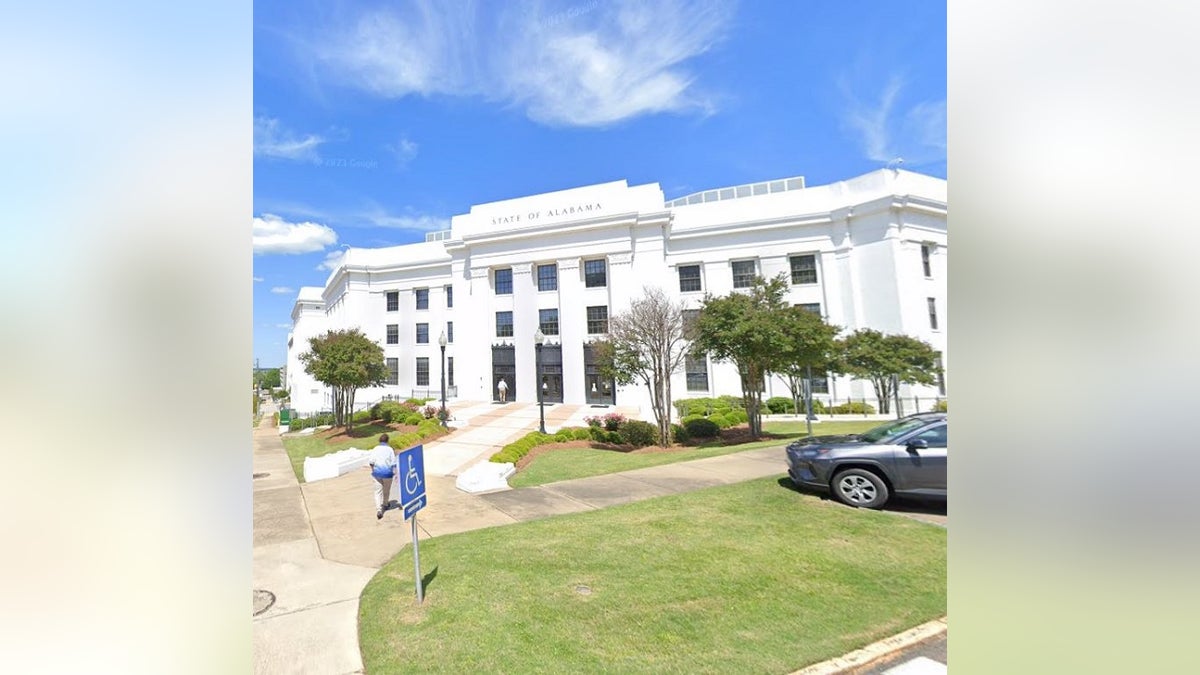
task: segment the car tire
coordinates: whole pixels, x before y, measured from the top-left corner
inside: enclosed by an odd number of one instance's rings
[[[846,469],[836,474],[831,483],[832,492],[841,501],[849,506],[873,509],[880,509],[888,500],[890,495],[887,485],[877,474],[865,469]]]

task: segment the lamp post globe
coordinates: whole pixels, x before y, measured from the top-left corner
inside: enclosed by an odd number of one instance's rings
[[[545,336],[539,326],[534,335],[536,362],[536,378],[535,382],[542,380],[542,348],[545,341]],[[539,410],[539,432],[545,435],[544,410],[544,398],[545,382],[542,387],[537,387]]]

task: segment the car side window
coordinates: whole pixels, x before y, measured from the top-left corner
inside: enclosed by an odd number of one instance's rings
[[[918,439],[925,440],[930,448],[943,448],[947,447],[947,425],[944,424],[924,431],[912,437],[910,440],[914,440]]]

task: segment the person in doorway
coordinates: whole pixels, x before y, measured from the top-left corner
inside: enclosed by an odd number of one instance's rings
[[[497,386],[499,402],[506,403],[508,386],[505,379],[501,378]]]
[[[382,434],[379,439],[379,443],[371,452],[368,457],[369,464],[374,482],[374,495],[377,519],[382,519],[384,511],[388,507],[392,481],[395,476],[398,464],[396,453],[388,443],[388,434]]]

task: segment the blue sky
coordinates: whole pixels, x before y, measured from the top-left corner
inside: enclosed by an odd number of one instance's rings
[[[264,367],[284,364],[291,309],[299,286],[322,286],[344,246],[373,247],[424,241],[425,232],[448,228],[450,218],[475,204],[614,180],[660,184],[669,199],[704,189],[799,175],[811,186],[860,175],[901,157],[907,169],[945,177],[946,5],[923,0],[708,2],[566,0],[559,2],[255,2],[254,11],[254,355]]]

